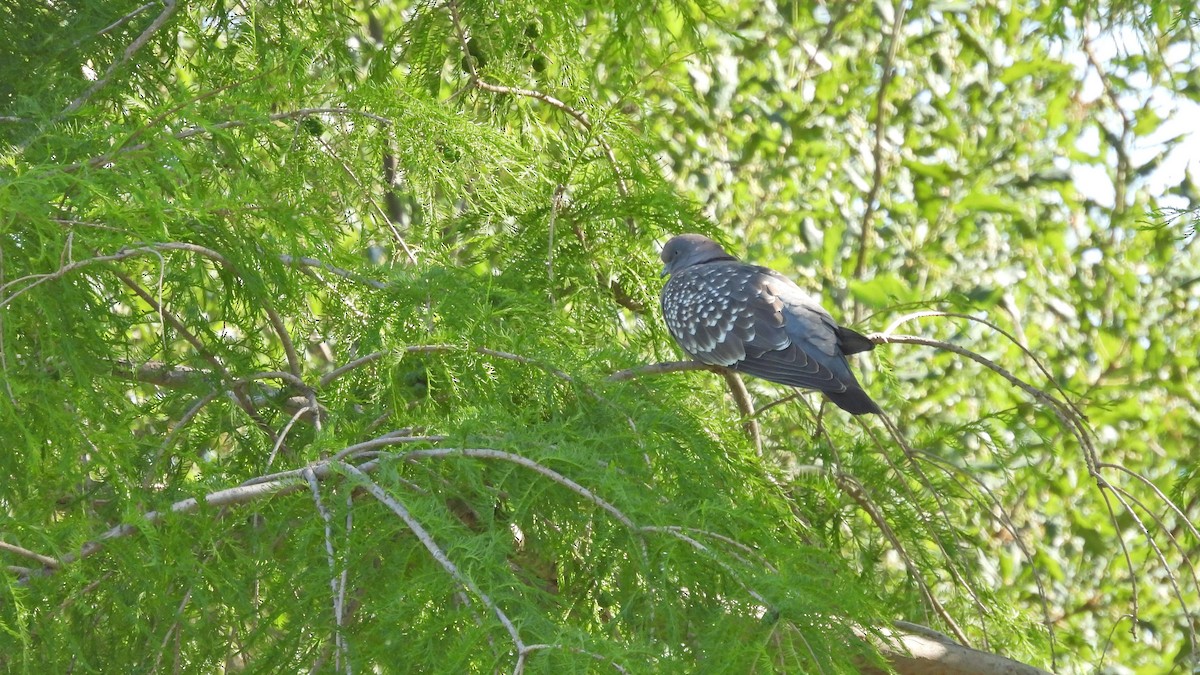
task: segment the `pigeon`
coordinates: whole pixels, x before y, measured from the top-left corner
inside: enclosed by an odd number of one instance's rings
[[[669,333],[689,356],[703,363],[750,374],[775,383],[821,391],[837,406],[854,415],[882,413],[879,407],[860,386],[850,368],[845,355],[871,350],[876,345],[866,336],[838,325],[826,310],[788,278],[769,268],[743,263],[712,240],[699,234],[684,234],[671,238],[662,249],[663,276],[670,276],[661,293],[661,308]]]

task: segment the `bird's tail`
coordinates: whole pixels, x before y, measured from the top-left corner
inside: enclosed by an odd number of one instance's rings
[[[837,328],[839,346],[843,354],[848,355],[873,350],[876,345],[866,336],[853,330],[843,327]]]
[[[871,414],[881,414],[883,410],[860,388],[849,388],[841,393],[825,392],[826,396],[837,406],[854,415]]]

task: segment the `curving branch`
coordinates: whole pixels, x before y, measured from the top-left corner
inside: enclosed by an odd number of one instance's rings
[[[347,474],[361,487],[402,518],[442,568],[494,613],[511,637],[518,653],[514,673],[524,672],[529,657],[537,651],[560,648],[592,656],[613,666],[619,672],[626,672],[619,664],[582,650],[554,644],[525,644],[514,622],[502,609],[455,566],[441,547],[401,503],[368,477],[386,461],[411,461],[423,458],[467,457],[510,462],[539,473],[602,509],[638,537],[654,533],[677,539],[713,561],[732,576],[755,601],[768,608],[768,599],[746,583],[732,566],[721,560],[697,536],[709,537],[757,558],[755,551],[726,535],[683,527],[653,525],[641,526],[606,500],[575,481],[531,459],[509,452],[484,448],[437,448],[396,453],[378,453],[371,448],[408,443],[429,438],[389,434],[349,447],[330,458],[304,467],[259,477],[237,486],[177,502],[163,510],[146,512],[136,525],[128,523],[116,526],[83,546],[78,553],[62,556],[54,567],[46,563],[39,569],[10,566],[8,571],[19,574],[21,584],[36,575],[44,576],[101,550],[107,541],[139,532],[142,528],[160,523],[169,514],[196,513],[206,506],[221,507],[214,512],[218,518],[226,513],[228,507],[307,490],[311,491],[327,530],[330,522],[317,493],[317,482]],[[1005,658],[963,646],[928,628],[898,621],[892,628],[854,629],[861,639],[877,650],[898,673],[916,675],[1046,675],[1043,671]],[[354,466],[347,459],[373,457]],[[734,556],[741,565],[752,564],[745,557]],[[879,672],[867,664],[863,664],[864,672]],[[773,569],[768,561],[758,561],[768,570]],[[330,535],[326,532],[327,556]],[[344,587],[335,594],[341,598]]]
[[[945,638],[939,639],[935,631],[904,622],[897,622],[895,627],[870,630],[854,629],[860,638],[876,647],[888,660],[889,666],[901,675],[1050,675],[1047,671],[997,655],[957,644]],[[861,672],[871,675],[883,675],[886,671],[865,663]]]
[[[885,108],[887,93],[894,76],[894,62],[898,49],[902,27],[907,8],[906,0],[895,0],[893,11],[893,20],[888,37],[889,45],[882,67],[881,77],[875,100],[874,138],[872,152],[874,163],[872,181],[865,203],[864,211],[860,225],[860,242],[853,276],[860,280],[865,270],[865,266],[871,245],[873,218],[878,206],[879,193],[882,187],[884,168],[883,144],[886,131]]]
[[[145,45],[151,38],[171,17],[177,9],[177,0],[164,0],[164,9],[134,41],[130,43],[124,51],[120,59],[112,63],[102,76],[95,81],[85,92],[75,99],[57,116],[56,120],[61,119],[82,107],[85,103],[101,89],[108,84],[118,69],[130,61]],[[107,27],[101,30],[99,34],[103,34],[115,28],[147,8],[143,6]]]
[[[1062,402],[1069,406],[1080,418],[1086,419],[1085,415],[1070,399],[1065,391],[1038,357],[1024,345],[1021,340],[995,323],[983,318],[964,313],[937,311],[921,311],[905,315],[895,320],[883,331],[883,335],[891,335],[900,325],[915,319],[936,317],[955,318],[966,320],[986,326],[1002,336],[1015,346],[1033,363],[1052,386],[1062,396]]]
[[[339,469],[356,479],[357,484],[399,516],[435,560],[456,582],[469,591],[494,613],[511,637],[519,654],[518,667],[515,672],[519,672],[521,663],[527,648],[513,622],[502,609],[451,561],[444,551],[401,502],[387,493],[364,472],[350,464],[338,462]],[[310,477],[315,475],[310,472]]]
[[[469,39],[462,21],[457,0],[447,0],[446,4],[462,51],[469,76],[469,86],[493,93],[530,98],[546,104],[568,115],[593,136],[601,147],[615,175],[619,194],[623,197],[629,197],[629,190],[612,147],[604,138],[597,133],[591,120],[585,113],[548,94],[535,90],[499,85],[487,82],[481,78],[469,46]]]
[[[58,559],[35,552],[20,546],[0,541],[0,551],[7,552],[33,560],[37,562],[46,568],[52,569],[56,569],[61,565]]]
[[[965,634],[942,603],[936,598],[921,574],[920,570],[873,500],[867,494],[863,485],[854,477],[839,472],[832,475],[835,482],[842,491],[860,506],[888,541],[904,563],[906,568],[920,590],[926,601],[934,611],[951,630],[962,645],[968,643]]]
[[[169,136],[175,140],[184,140],[221,130],[245,127],[265,121],[271,122],[296,119],[322,114],[363,117],[389,127],[393,122],[385,117],[367,111],[337,107],[312,107],[271,114],[257,120],[230,120],[209,125],[188,127]],[[83,168],[97,168],[107,166],[115,162],[117,156],[140,151],[149,148],[152,143],[148,141],[131,145],[123,145],[115,151],[111,150],[108,153],[85,160],[62,166],[61,170],[66,173],[73,173]]]

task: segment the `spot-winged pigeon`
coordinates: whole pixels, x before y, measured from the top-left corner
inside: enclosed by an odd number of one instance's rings
[[[854,415],[882,412],[856,381],[845,355],[874,349],[874,344],[862,334],[837,325],[829,313],[792,281],[771,269],[742,263],[709,238],[696,234],[674,236],[662,249],[663,276],[671,275],[661,294],[661,307],[669,332],[686,353],[705,364],[728,367],[772,382],[822,391],[839,407]]]

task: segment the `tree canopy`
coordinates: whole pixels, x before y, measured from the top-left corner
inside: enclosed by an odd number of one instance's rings
[[[970,660],[978,672],[1182,672],[1197,668],[1200,531],[1200,359],[1194,335],[1200,316],[1194,116],[1200,105],[1200,42],[1194,4],[862,2],[543,2],[188,3],[115,1],[0,5],[0,380],[0,669],[13,672],[861,672],[945,672]],[[679,232],[703,232],[745,259],[784,272],[878,346],[852,363],[886,416],[849,417],[816,395],[682,362],[658,312],[660,245]]]

